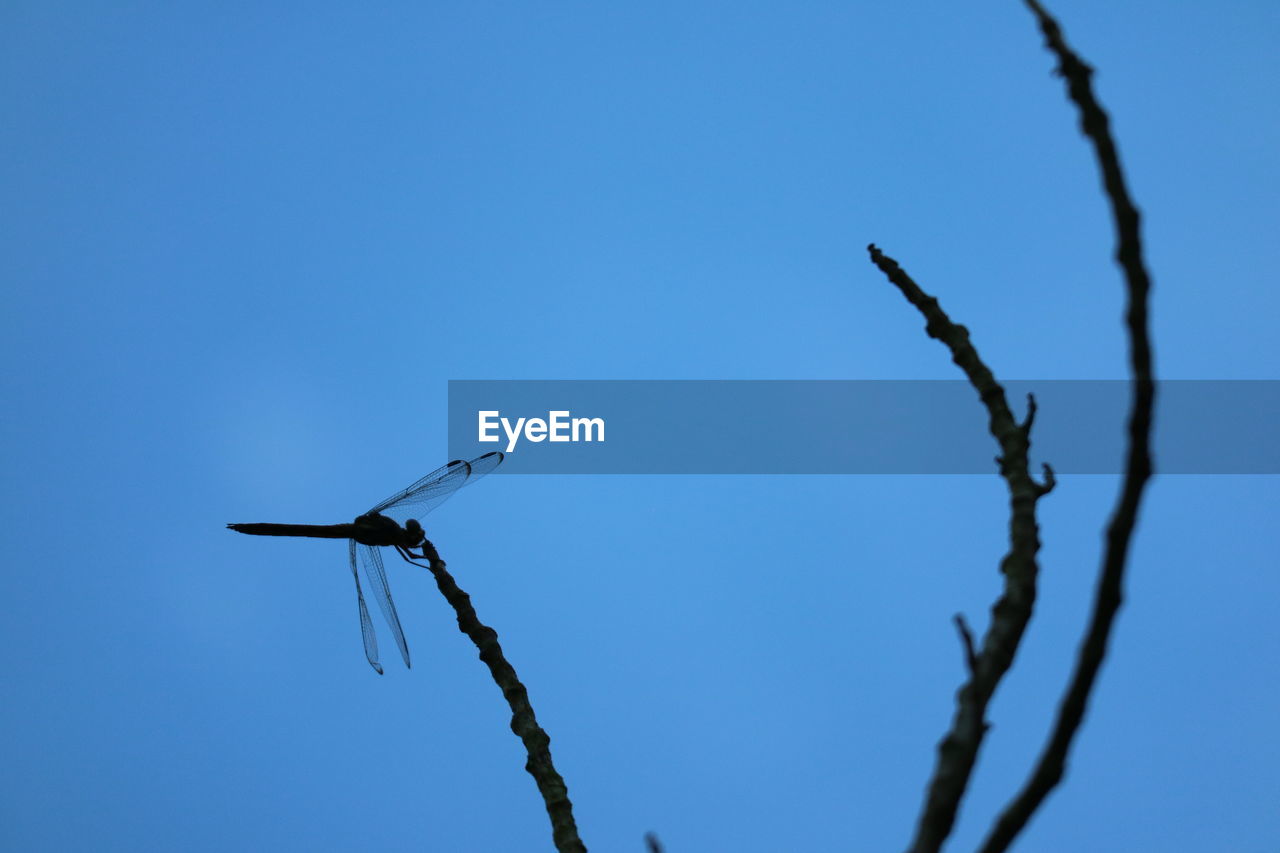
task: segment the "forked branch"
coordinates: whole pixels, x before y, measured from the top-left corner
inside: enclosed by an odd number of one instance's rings
[[[1092,69],[1068,48],[1057,23],[1036,0],[1024,0],[1035,16],[1081,116],[1081,129],[1094,146],[1117,233],[1116,259],[1125,274],[1128,298],[1126,317],[1133,385],[1124,482],[1107,530],[1102,566],[1090,621],[1048,742],[1027,783],[1002,813],[982,848],[983,853],[1004,852],[1063,776],[1067,753],[1082,721],[1121,601],[1124,571],[1141,498],[1153,470],[1150,445],[1155,391],[1152,351],[1148,328],[1149,278],[1142,255],[1139,214],[1129,196],[1107,117],[1091,90]],[[983,714],[996,686],[1009,667],[1035,602],[1038,540],[1035,513],[1036,500],[1054,486],[1052,472],[1046,465],[1044,484],[1034,483],[1027,469],[1026,449],[1036,408],[1032,399],[1025,422],[1014,424],[1001,388],[977,355],[963,326],[951,322],[935,299],[925,294],[897,264],[871,245],[871,259],[926,317],[926,332],[947,345],[988,408],[991,432],[1001,444],[1000,468],[1011,492],[1011,547],[1002,564],[1006,584],[979,652],[974,650],[971,632],[962,618],[957,618],[970,675],[958,694],[958,708],[951,728],[940,745],[937,763],[911,851],[937,851],[948,836],[986,728]]]

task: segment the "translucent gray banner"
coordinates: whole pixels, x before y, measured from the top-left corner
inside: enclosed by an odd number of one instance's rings
[[[979,474],[995,472],[996,443],[987,431],[987,413],[973,388],[964,381],[630,381],[482,381],[449,382],[449,458],[467,458],[496,449],[509,453],[502,473],[567,474]],[[1160,474],[1280,474],[1280,380],[1173,380],[1158,384],[1155,459]],[[1025,416],[1027,392],[1034,392],[1040,408],[1032,434],[1032,463],[1049,462],[1059,474],[1120,474],[1131,388],[1125,380],[1022,380],[1005,383],[1008,400],[1017,417]]]

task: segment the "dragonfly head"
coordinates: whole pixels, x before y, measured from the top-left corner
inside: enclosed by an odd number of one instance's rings
[[[407,547],[414,547],[421,543],[425,537],[423,529],[420,524],[416,519],[407,519],[404,524],[405,532],[408,534],[408,538],[412,540]]]

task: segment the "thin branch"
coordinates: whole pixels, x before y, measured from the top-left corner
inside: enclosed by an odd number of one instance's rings
[[[427,559],[427,565],[443,595],[456,612],[459,629],[470,638],[479,650],[479,657],[486,664],[512,710],[511,730],[524,742],[528,757],[525,769],[533,776],[542,796],[552,824],[554,845],[562,853],[585,853],[586,849],[578,834],[565,782],[554,767],[549,747],[550,738],[538,724],[525,687],[520,681],[514,669],[504,656],[495,631],[481,623],[471,603],[470,596],[459,588],[431,541],[424,541],[419,559]]]
[[[984,713],[1001,679],[1009,669],[1033,609],[1038,569],[1036,558],[1040,545],[1035,511],[1038,500],[1053,487],[1052,471],[1046,465],[1046,482],[1037,484],[1028,471],[1029,432],[1035,409],[1031,403],[1026,421],[1019,423],[1009,408],[1004,390],[980,358],[965,327],[952,322],[934,298],[924,293],[898,263],[870,244],[870,259],[926,318],[926,332],[950,348],[953,362],[959,366],[977,391],[989,414],[989,430],[1000,446],[999,467],[1010,493],[1010,546],[1000,565],[1005,578],[1003,592],[992,608],[992,618],[967,679],[957,694],[957,708],[950,728],[939,745],[937,761],[910,851],[917,853],[937,851],[949,835],[987,728]]]
[[[973,634],[963,614],[958,613],[953,616],[953,621],[960,636],[965,656],[966,667],[971,674],[977,670],[977,658]]]
[[[1000,816],[981,849],[983,853],[1005,851],[1064,774],[1067,753],[1084,716],[1088,700],[1106,653],[1109,636],[1122,600],[1124,571],[1142,494],[1153,471],[1150,446],[1155,390],[1152,350],[1148,328],[1149,276],[1143,261],[1139,214],[1129,195],[1114,142],[1110,136],[1108,116],[1091,93],[1092,69],[1067,47],[1059,25],[1036,0],[1024,0],[1037,19],[1047,46],[1058,58],[1058,73],[1066,79],[1069,97],[1080,110],[1082,131],[1093,144],[1118,235],[1115,258],[1124,272],[1128,294],[1126,317],[1134,391],[1128,426],[1129,441],[1124,482],[1108,526],[1101,570],[1090,620],[1069,684],[1064,694],[1052,732],[1028,781]]]

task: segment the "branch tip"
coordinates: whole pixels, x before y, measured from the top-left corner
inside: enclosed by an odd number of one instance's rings
[[[973,634],[962,613],[958,613],[953,616],[953,621],[960,636],[964,652],[967,669],[972,674],[976,674],[978,663]]]
[[[1034,394],[1029,392],[1027,395],[1027,413],[1021,425],[1022,432],[1029,437],[1038,409],[1037,403]]]

